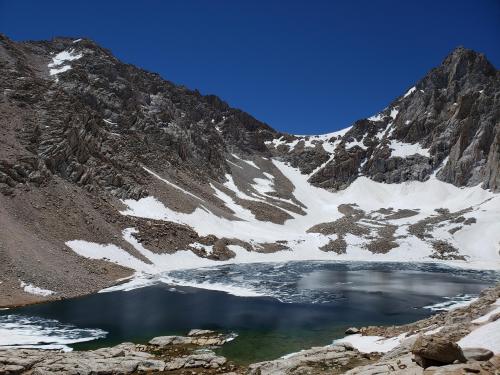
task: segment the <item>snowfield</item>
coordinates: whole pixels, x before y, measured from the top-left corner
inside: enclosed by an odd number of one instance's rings
[[[499,245],[500,239],[500,196],[478,187],[460,188],[433,178],[425,182],[414,181],[398,184],[387,184],[375,182],[365,177],[360,177],[346,189],[338,192],[332,192],[310,185],[307,181],[308,176],[282,162],[273,160],[274,165],[294,184],[293,196],[306,206],[306,216],[287,211],[293,218],[288,220],[282,225],[256,219],[250,210],[239,205],[230,196],[211,185],[216,194],[239,220],[231,220],[215,215],[202,205],[189,214],[175,211],[153,196],[135,200],[130,199],[122,201],[127,207],[121,214],[189,225],[202,236],[212,234],[220,237],[237,238],[251,244],[273,243],[279,240],[285,241],[291,250],[272,253],[250,252],[239,246],[230,247],[236,254],[235,258],[223,262],[200,258],[188,250],[170,254],[156,254],[144,248],[132,235],[134,228],[125,229],[123,238],[152,263],[150,265],[136,258],[123,249],[113,244],[99,244],[78,240],[66,242],[68,246],[80,255],[94,259],[104,259],[133,269],[140,273],[155,274],[178,269],[193,268],[230,263],[277,262],[300,260],[439,262],[430,257],[433,249],[429,243],[408,233],[408,226],[424,218],[435,215],[435,208],[444,208],[451,212],[471,208],[464,216],[476,218],[476,223],[466,226],[452,234],[448,230],[455,225],[441,225],[434,228],[432,233],[435,238],[445,240],[457,247],[469,261],[451,260],[441,262],[460,267],[484,269],[500,269]],[[336,235],[325,235],[318,233],[306,233],[307,229],[319,223],[331,222],[343,216],[337,209],[340,204],[354,204],[366,212],[390,207],[394,209],[411,209],[419,211],[415,216],[387,221],[398,226],[396,234],[403,237],[397,239],[398,246],[386,254],[375,254],[363,247],[367,239],[350,234],[346,234],[347,250],[345,254],[321,251],[320,247],[336,239]],[[273,189],[274,181],[268,173],[265,179],[257,179],[254,186],[260,195]],[[237,197],[249,200],[259,200],[259,196],[251,196],[239,190],[229,174],[225,187],[235,192]],[[147,172],[183,193],[200,200],[197,196],[145,168]],[[255,164],[244,161],[257,168]]]

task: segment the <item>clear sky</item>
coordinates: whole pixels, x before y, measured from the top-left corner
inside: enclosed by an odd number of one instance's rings
[[[0,0],[0,31],[15,40],[49,39],[55,36],[89,37],[109,49],[121,60],[161,74],[164,78],[202,92],[216,94],[233,106],[240,108],[280,130],[298,134],[318,134],[342,128],[360,118],[372,115],[410,87],[431,68],[439,64],[454,47],[461,45],[484,53],[496,67],[500,67],[500,0],[379,0],[322,1],[266,0],[138,0],[134,1]]]

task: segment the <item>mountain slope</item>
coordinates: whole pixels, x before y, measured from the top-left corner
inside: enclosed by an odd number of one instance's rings
[[[280,133],[249,115],[230,107],[215,95],[204,96],[120,61],[90,40],[63,38],[40,42],[15,42],[0,36],[0,145],[0,275],[0,305],[71,296],[96,291],[136,272],[156,275],[173,269],[231,262],[270,261],[309,259],[449,261],[481,267],[500,268],[499,246],[500,198],[494,191],[499,190],[499,74],[480,53],[458,48],[411,89],[378,114],[341,131],[321,136],[297,136]]]

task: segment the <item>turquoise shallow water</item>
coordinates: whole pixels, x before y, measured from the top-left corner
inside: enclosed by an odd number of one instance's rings
[[[220,349],[220,353],[242,364],[269,359],[316,345],[330,344],[333,339],[342,337],[345,330],[349,326],[402,324],[424,318],[433,313],[427,306],[450,301],[447,297],[463,296],[467,299],[498,280],[498,274],[490,272],[455,270],[435,265],[412,265],[397,263],[353,263],[295,262],[279,264],[228,265],[215,268],[175,272],[173,276],[180,280],[195,282],[215,282],[227,285],[228,290],[236,286],[266,295],[262,297],[240,297],[222,292],[160,284],[139,289],[98,294],[75,299],[30,306],[0,312],[0,328],[5,327],[7,315],[12,320],[30,318],[42,327],[49,319],[75,327],[98,329],[108,332],[104,337],[91,341],[71,345],[76,351],[119,343],[124,341],[145,342],[155,336],[186,333],[191,328],[212,329],[238,333],[238,337]],[[57,343],[65,333],[55,329],[43,341]]]

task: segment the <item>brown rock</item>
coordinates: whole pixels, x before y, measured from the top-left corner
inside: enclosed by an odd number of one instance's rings
[[[412,351],[415,357],[415,361],[422,367],[426,368],[433,365],[439,366],[453,363],[456,361],[463,363],[467,361],[461,348],[455,343],[437,336],[428,336],[420,335],[413,346]]]
[[[354,327],[351,327],[349,328],[345,331],[346,336],[347,335],[356,334],[360,333],[360,330],[358,328]]]

